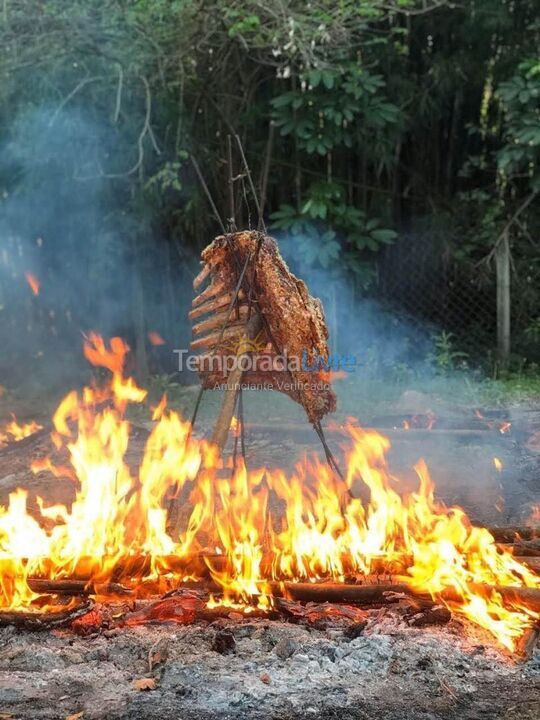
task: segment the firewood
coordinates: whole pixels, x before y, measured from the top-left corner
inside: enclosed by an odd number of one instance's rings
[[[409,585],[406,578],[401,578],[404,582],[397,584],[357,585],[334,583],[313,583],[275,582],[271,583],[272,593],[278,596],[284,595],[293,599],[306,602],[341,602],[353,604],[373,604],[397,602],[396,593],[410,594],[416,597],[424,597],[429,598],[429,594],[416,590]],[[486,595],[493,591],[499,593],[506,605],[522,605],[536,612],[540,612],[540,588],[536,588],[505,586],[494,586],[478,583],[471,583],[469,587],[471,591]],[[440,598],[447,602],[461,602],[461,597],[454,589],[449,588],[440,593]]]
[[[450,611],[445,605],[432,605],[431,607],[425,608],[416,613],[408,616],[407,620],[407,624],[412,627],[417,627],[419,628],[431,625],[442,625],[446,624],[450,621],[452,616]]]
[[[514,654],[517,659],[525,662],[531,659],[537,646],[540,635],[540,626],[536,624],[525,631],[517,643]]]
[[[495,526],[493,527],[488,527],[487,529],[498,543],[512,543],[524,540],[532,540],[540,535],[540,528],[535,528],[524,526],[515,526],[499,527]]]
[[[532,539],[530,540],[518,540],[513,543],[497,543],[499,549],[511,553],[516,556],[525,557],[536,557],[540,556],[540,539]]]
[[[44,612],[18,611],[0,611],[0,626],[13,625],[22,629],[31,630],[44,630],[69,625],[74,620],[83,616],[88,613],[93,604],[89,601],[66,610],[52,611],[48,610]]]
[[[286,581],[282,583],[271,583],[272,593],[278,596],[283,595],[297,601],[321,603],[325,602],[336,603],[345,603],[355,605],[368,605],[398,601],[389,594],[394,593],[407,593],[411,591],[407,584],[354,585],[335,583],[298,583]]]
[[[537,574],[540,574],[540,557],[536,556],[514,556],[514,560],[518,562],[527,566],[531,570]]]
[[[92,581],[68,579],[52,579],[28,578],[28,586],[33,592],[41,594],[49,594],[75,596],[98,595],[127,595],[132,594],[132,590],[118,583],[96,583]]]

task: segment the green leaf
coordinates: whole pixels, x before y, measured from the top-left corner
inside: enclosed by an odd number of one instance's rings
[[[397,233],[390,229],[376,229],[371,232],[371,236],[375,241],[380,243],[391,244],[397,237]]]

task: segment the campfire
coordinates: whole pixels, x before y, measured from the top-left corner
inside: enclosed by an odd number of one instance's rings
[[[114,608],[123,607],[116,622],[128,624],[161,621],[187,622],[234,612],[247,616],[319,613],[359,619],[362,607],[406,600],[417,616],[440,607],[486,629],[501,646],[515,652],[534,631],[540,615],[540,582],[533,529],[519,537],[514,529],[493,531],[472,526],[463,509],[437,503],[428,470],[422,460],[415,466],[419,486],[406,495],[386,464],[389,440],[351,420],[341,430],[344,445],[343,480],[316,457],[300,461],[292,474],[278,468],[247,469],[241,457],[233,469],[212,443],[196,438],[189,423],[162,401],[153,411],[153,425],[137,475],[125,463],[132,428],[126,414],[131,405],[143,403],[147,393],[123,373],[128,347],[119,337],[108,343],[92,333],[84,341],[84,355],[93,365],[107,369],[109,380],[66,395],[53,417],[52,442],[68,461],[60,466],[47,457],[34,461],[33,472],[49,471],[58,477],[70,477],[77,490],[72,506],[39,504],[38,518],[26,511],[27,492],[19,488],[0,511],[1,576],[0,581],[0,621],[38,627],[71,622],[74,627],[95,626],[115,616]],[[173,497],[182,508],[183,526],[177,535],[168,532],[167,509]],[[369,492],[367,502],[354,496],[359,485]],[[94,597],[96,606],[80,600],[81,595]]]
[[[417,487],[408,492],[386,463],[391,441],[380,433],[363,427],[353,418],[334,428],[344,452],[339,464],[326,443],[320,419],[335,408],[323,309],[283,262],[273,240],[258,232],[242,232],[217,238],[202,254],[204,267],[194,284],[199,292],[190,315],[195,322],[192,348],[204,351],[197,364],[203,390],[225,381],[224,399],[211,440],[197,437],[192,423],[168,406],[165,395],[151,411],[152,427],[136,469],[127,460],[133,433],[129,410],[146,404],[147,394],[126,371],[129,346],[118,336],[107,342],[95,332],[84,337],[84,357],[107,378],[66,395],[53,415],[50,436],[55,452],[32,461],[32,471],[70,480],[76,492],[72,505],[48,504],[38,496],[36,513],[27,509],[28,492],[19,487],[0,510],[0,623],[37,629],[65,625],[82,634],[106,628],[162,622],[185,624],[230,616],[299,619],[309,622],[330,618],[362,626],[368,608],[398,605],[411,626],[448,622],[453,615],[483,628],[501,648],[524,657],[535,647],[540,616],[540,542],[533,528],[483,528],[473,526],[464,510],[438,502],[428,468],[421,459],[416,464]],[[326,463],[316,455],[299,460],[292,472],[279,467],[247,467],[244,453],[237,455],[238,444],[245,445],[240,380],[271,381],[275,390],[287,375],[307,382],[285,385],[282,390],[303,407],[325,450]],[[0,435],[0,441],[8,448],[42,430],[37,423],[17,424],[15,418]],[[224,369],[212,361],[225,358],[232,346],[237,360],[262,353],[266,367]],[[276,354],[298,357],[309,346],[311,367],[276,364]],[[430,412],[425,423],[412,417],[402,425],[432,430],[436,419]],[[234,435],[234,455],[223,454],[230,428]]]

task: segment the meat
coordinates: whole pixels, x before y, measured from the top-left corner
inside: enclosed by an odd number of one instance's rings
[[[197,321],[194,330],[195,339],[192,348],[204,350],[199,365],[199,374],[203,387],[209,389],[226,384],[233,358],[251,350],[250,365],[243,376],[243,383],[263,389],[274,389],[285,393],[303,406],[311,422],[316,423],[326,414],[335,410],[336,398],[330,384],[328,372],[328,335],[322,306],[319,300],[310,296],[303,281],[293,275],[281,257],[275,240],[256,231],[244,231],[216,238],[202,253],[203,268],[193,283],[196,291],[209,281],[209,285],[194,299],[190,318]],[[247,340],[243,330],[250,312],[258,312],[264,324],[257,337]],[[242,279],[237,302],[231,307],[239,278]],[[226,319],[228,329],[221,333]]]

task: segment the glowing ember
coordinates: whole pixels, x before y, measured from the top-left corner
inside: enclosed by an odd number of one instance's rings
[[[499,427],[499,431],[502,435],[506,433],[510,430],[511,426],[511,422],[502,422]]]
[[[160,334],[154,331],[150,331],[149,333],[148,331],[148,339],[150,343],[154,346],[161,346],[166,344],[165,340],[162,338]]]
[[[26,280],[34,295],[38,297],[40,290],[40,282],[36,276],[30,272],[26,272],[25,275]]]
[[[222,596],[210,602],[233,608],[270,608],[272,580],[313,580],[324,577],[339,581],[349,574],[369,574],[380,561],[398,563],[411,587],[446,602],[452,610],[490,631],[506,647],[510,649],[539,616],[528,608],[506,605],[498,592],[485,586],[540,587],[540,578],[506,552],[500,552],[488,530],[473,527],[460,507],[449,508],[435,500],[433,486],[424,462],[417,463],[418,489],[405,494],[385,463],[390,440],[349,420],[343,429],[346,448],[343,483],[317,458],[302,460],[290,474],[280,469],[247,469],[241,460],[234,469],[220,458],[214,447],[193,437],[190,426],[162,400],[153,413],[154,424],[136,477],[125,462],[131,427],[124,415],[129,403],[141,403],[147,394],[122,372],[129,348],[120,338],[113,338],[108,345],[98,334],[85,337],[84,355],[93,364],[111,371],[106,387],[94,386],[67,395],[53,417],[55,447],[67,453],[69,465],[58,468],[47,458],[34,465],[36,471],[47,468],[57,476],[70,477],[78,488],[72,506],[47,506],[40,499],[38,520],[27,514],[25,490],[11,493],[7,507],[0,507],[0,608],[31,608],[35,595],[26,584],[29,576],[52,578],[75,576],[82,571],[95,582],[111,579],[113,566],[139,556],[149,557],[149,565],[135,577],[152,577],[171,572],[179,584],[185,574],[174,564],[211,548],[214,555],[205,560],[213,578],[222,589]],[[165,508],[172,493],[185,501],[185,523],[178,538],[167,533]],[[349,490],[361,483],[367,487],[369,502],[352,497]],[[48,530],[40,526],[46,518]]]

